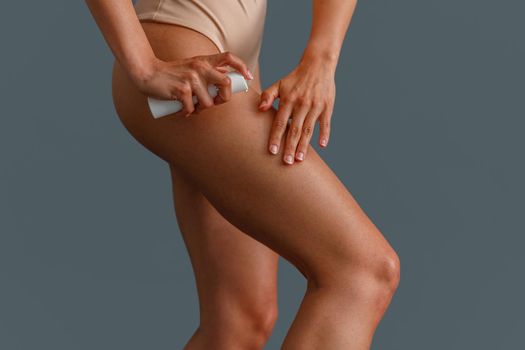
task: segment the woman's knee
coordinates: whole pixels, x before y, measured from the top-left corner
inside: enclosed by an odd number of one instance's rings
[[[223,339],[224,343],[241,345],[251,349],[262,348],[271,335],[278,316],[278,311],[277,302],[264,297],[260,298],[245,298],[232,296],[231,300],[222,300],[223,305],[218,309],[221,311],[213,310],[212,313],[200,327],[209,338],[218,339]]]
[[[271,302],[265,302],[258,305],[252,305],[248,306],[248,311],[245,315],[247,324],[251,324],[251,330],[264,344],[271,335],[278,317],[278,307],[276,301]]]
[[[393,294],[397,288],[399,284],[400,278],[400,260],[398,255],[393,249],[389,249],[389,250],[380,255],[376,258],[368,269],[370,275],[374,277],[379,284],[383,287],[388,294]]]
[[[361,244],[357,244],[355,239],[350,242],[340,243],[335,254],[327,254],[327,257],[317,270],[309,275],[310,283],[312,286],[334,288],[342,290],[351,290],[360,294],[364,297],[377,296],[388,298],[394,294],[400,282],[400,258],[393,248],[383,240],[377,240],[371,239],[375,243]]]
[[[237,314],[238,320],[237,324],[243,329],[253,333],[263,339],[270,336],[278,316],[278,309],[276,297],[261,296],[261,297],[250,298],[244,301],[242,305],[239,305]]]

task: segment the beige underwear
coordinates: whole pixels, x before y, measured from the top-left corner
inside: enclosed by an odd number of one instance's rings
[[[266,0],[137,0],[134,6],[139,20],[145,19],[165,23],[170,23],[188,27],[205,35],[216,45],[220,52],[229,51],[241,58],[253,73],[257,64],[261,47],[266,13]]]

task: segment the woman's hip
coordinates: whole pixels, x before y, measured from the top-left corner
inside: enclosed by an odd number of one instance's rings
[[[206,0],[180,1],[139,0],[135,5],[137,16],[143,22],[151,22],[180,25],[193,30],[207,37],[216,47],[219,52],[230,51],[245,61],[250,69],[254,70],[260,51],[262,43],[266,11],[266,0],[248,0],[228,1]]]

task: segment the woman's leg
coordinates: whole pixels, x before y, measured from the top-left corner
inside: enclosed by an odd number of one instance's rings
[[[278,256],[274,251],[242,232],[222,217],[197,188],[173,167],[170,166],[173,186],[173,191],[177,220],[187,248],[195,274],[200,306],[200,324],[184,350],[203,350],[207,349],[228,350],[263,349],[272,332],[277,315],[277,278]]]
[[[277,316],[277,280],[278,254],[264,245],[245,234],[222,217],[195,185],[190,182],[175,167],[170,166],[174,204],[177,221],[189,254],[195,276],[199,298],[200,325],[184,348],[186,350],[202,350],[206,349],[229,350],[262,349],[270,336]],[[258,80],[258,70],[254,70],[255,80]]]
[[[189,253],[195,276],[199,298],[200,314],[200,325],[187,344],[184,350],[202,350],[207,349],[230,350],[263,349],[272,332],[277,315],[277,279],[278,255],[274,251],[242,232],[219,214],[197,187],[185,178],[174,166],[170,166],[174,202],[178,225]],[[258,70],[254,70],[254,83],[260,88]]]
[[[168,163],[198,188],[220,214],[240,230],[267,246],[295,265],[308,280],[308,287],[299,311],[285,339],[282,349],[343,349],[364,350],[370,347],[373,334],[389,303],[399,281],[399,260],[393,249],[359,206],[343,184],[310,145],[306,160],[288,166],[282,160],[282,155],[274,156],[267,152],[266,145],[275,110],[261,112],[257,110],[258,93],[252,89],[246,93],[234,94],[229,102],[208,109],[188,118],[168,117],[153,119],[148,109],[145,96],[137,90],[116,62],[113,77],[113,93],[116,110],[124,125],[137,141]],[[143,23],[146,33],[158,57],[167,60],[217,52],[215,46],[205,37],[188,29],[177,26]]]

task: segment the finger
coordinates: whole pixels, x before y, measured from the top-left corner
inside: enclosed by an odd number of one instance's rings
[[[198,102],[194,104],[194,109],[195,107],[193,114],[198,115],[201,111],[203,109],[199,103],[200,102]]]
[[[309,108],[309,104],[302,103],[300,102],[296,102],[293,109],[292,117],[290,126],[287,133],[283,159],[287,164],[293,164],[297,149],[297,146],[301,136],[302,126],[304,122],[305,117],[308,112]]]
[[[286,129],[288,122],[288,120],[292,110],[292,104],[285,103],[280,100],[280,104],[276,114],[275,114],[270,133],[269,142],[268,146],[269,150],[272,154],[277,154],[279,150],[281,143],[282,137]]]
[[[205,73],[205,77],[209,84],[214,84],[218,88],[217,95],[221,97],[217,99],[223,102],[230,100],[231,96],[231,81],[230,77],[222,73],[220,73],[214,70],[210,69]]]
[[[178,95],[177,99],[178,99],[181,104],[182,102],[183,107],[182,108],[179,112],[175,113],[175,115],[180,116],[187,117],[193,113],[195,108],[193,103],[192,96],[192,90],[190,84],[186,84],[179,88],[177,93]]]
[[[215,105],[219,105],[226,102],[221,96],[222,95],[218,94],[213,98],[213,101]]]
[[[219,67],[215,67],[215,69],[222,73],[228,73],[229,71],[230,70],[226,67],[222,66],[217,66]]]
[[[197,115],[201,110],[212,107],[214,105],[213,100],[208,91],[207,82],[200,74],[196,74],[191,78],[190,83],[194,93],[197,97],[196,111]]]
[[[308,112],[303,123],[301,137],[299,143],[297,147],[296,159],[301,161],[306,159],[307,152],[315,126],[316,121],[323,109],[322,104],[318,103],[313,103],[311,108]]]
[[[263,111],[267,110],[268,109],[272,106],[273,102],[278,96],[279,91],[280,81],[277,82],[273,84],[261,93],[260,100],[259,109]]]
[[[330,104],[321,114],[318,120],[320,125],[319,143],[322,147],[326,147],[328,144],[330,134],[331,122],[331,117],[333,109],[333,104]]]
[[[244,75],[245,79],[252,80],[253,76],[249,70],[247,66],[243,61],[243,60],[238,57],[234,54],[228,51],[217,54],[208,56],[207,57],[209,62],[216,66],[221,66],[227,64],[229,65]]]

